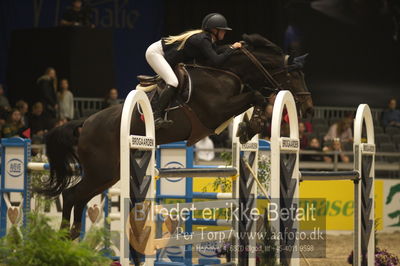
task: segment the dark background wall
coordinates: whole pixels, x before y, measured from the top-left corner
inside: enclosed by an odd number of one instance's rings
[[[310,54],[306,71],[309,86],[312,92],[317,105],[338,106],[354,106],[363,101],[374,106],[385,106],[389,98],[393,97],[400,98],[400,45],[392,40],[393,31],[391,21],[388,17],[378,16],[370,16],[367,21],[348,23],[332,18],[314,10],[304,11],[297,23],[304,32],[307,50]]]
[[[303,50],[310,53],[305,71],[308,84],[316,105],[341,106],[354,106],[361,102],[366,102],[376,107],[382,107],[390,97],[400,98],[400,47],[392,39],[392,21],[388,12],[382,12],[382,6],[369,6],[369,3],[382,1],[352,1],[360,3],[366,2],[365,7],[341,6],[341,10],[316,8],[314,4],[330,0],[306,1],[272,0],[234,1],[222,0],[215,1],[153,0],[139,1],[129,0],[92,0],[87,2],[92,7],[95,25],[100,29],[108,29],[112,31],[114,82],[122,98],[136,85],[135,75],[142,73],[148,74],[152,72],[145,62],[144,55],[147,46],[162,36],[179,33],[186,30],[200,27],[202,18],[209,12],[219,12],[225,15],[234,31],[226,35],[226,42],[233,42],[241,39],[242,33],[260,33],[280,45],[284,44],[285,31],[288,25],[294,25],[301,33]],[[1,0],[0,5],[0,83],[5,83],[8,90],[14,89],[7,86],[6,73],[12,30],[24,28],[44,28],[56,26],[69,1],[65,0]],[[100,97],[99,91],[93,91],[93,97]],[[75,88],[78,96],[80,88]]]
[[[316,105],[335,106],[356,106],[361,102],[365,102],[377,107],[384,107],[391,96],[400,99],[400,45],[395,43],[392,38],[393,31],[392,24],[392,18],[381,10],[381,6],[347,6],[332,6],[327,10],[317,10],[309,5],[313,2],[336,2],[340,4],[341,1],[292,1],[278,0],[238,2],[221,0],[217,1],[206,0],[200,1],[169,0],[166,5],[165,33],[175,34],[189,28],[199,27],[202,16],[210,12],[220,12],[225,15],[234,31],[226,36],[227,41],[232,42],[240,39],[241,33],[260,33],[283,47],[285,32],[288,25],[293,25],[301,31],[303,51],[310,53],[305,70],[308,85]]]

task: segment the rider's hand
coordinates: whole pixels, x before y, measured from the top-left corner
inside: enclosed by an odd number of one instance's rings
[[[234,49],[237,49],[242,47],[242,44],[239,42],[237,42],[232,45],[230,46]]]

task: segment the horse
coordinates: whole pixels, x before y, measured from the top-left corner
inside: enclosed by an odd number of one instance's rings
[[[168,118],[174,121],[172,128],[162,128],[156,131],[156,145],[180,141],[189,140],[191,144],[213,133],[216,128],[231,118],[242,113],[252,106],[265,106],[266,97],[272,92],[288,88],[296,97],[300,109],[305,113],[312,111],[313,106],[311,96],[305,84],[304,76],[300,67],[293,64],[287,64],[287,57],[278,46],[258,34],[243,35],[243,48],[236,50],[229,58],[220,69],[196,65],[191,65],[187,67],[193,87],[191,98],[184,108],[178,108],[168,112]],[[49,197],[63,196],[62,228],[70,228],[70,237],[73,239],[79,236],[83,211],[89,200],[115,184],[120,178],[119,159],[120,127],[123,104],[119,104],[100,111],[85,119],[71,121],[59,127],[52,129],[45,138],[46,152],[50,165],[50,177],[34,190]],[[138,109],[136,108],[133,115],[130,133],[138,135],[144,134],[145,128]],[[263,130],[259,122],[252,125],[251,120],[242,133],[248,136],[259,133]],[[71,228],[70,222],[71,210],[74,206],[74,220]],[[72,165],[81,165],[78,174]],[[263,108],[258,108],[259,114],[263,114]]]

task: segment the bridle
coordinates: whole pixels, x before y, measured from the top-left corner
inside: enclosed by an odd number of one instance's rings
[[[249,51],[244,47],[243,46],[240,50],[244,53],[262,74],[272,87],[272,88],[269,89],[275,94],[284,89],[282,85],[273,77],[277,75],[278,74],[280,74],[285,73],[287,77],[288,75],[288,71],[287,67],[284,68],[272,74],[268,71],[256,57]],[[311,93],[306,91],[304,92],[295,92],[294,94],[296,103],[301,103],[307,100],[305,97],[311,95]],[[289,79],[288,78],[285,82],[290,83]],[[300,96],[303,100],[301,102],[299,99]]]

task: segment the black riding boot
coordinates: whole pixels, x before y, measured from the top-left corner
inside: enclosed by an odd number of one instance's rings
[[[158,103],[158,107],[154,114],[155,129],[163,128],[167,128],[171,126],[173,124],[173,120],[164,120],[163,115],[164,117],[164,111],[167,107],[171,99],[175,93],[176,92],[176,88],[172,86],[168,85],[166,85],[166,86],[162,91],[159,98]]]

